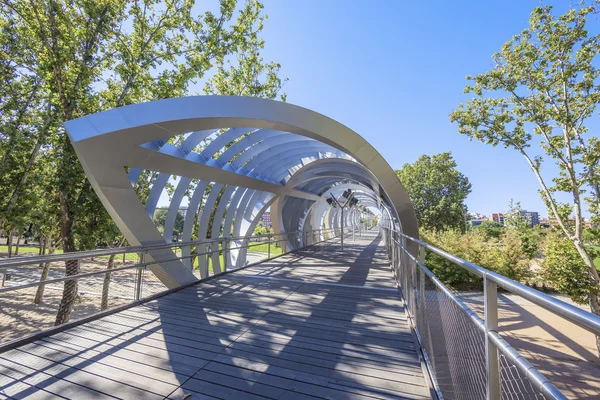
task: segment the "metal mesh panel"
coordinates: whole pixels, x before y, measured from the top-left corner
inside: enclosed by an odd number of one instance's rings
[[[505,399],[526,400],[541,399],[545,399],[545,398],[518,369],[502,352],[500,355],[500,363],[502,379],[502,398]]]
[[[416,296],[422,300],[416,303],[415,314],[421,317],[418,327],[422,345],[427,356],[441,392],[445,399],[484,399],[486,395],[485,337],[483,333],[463,310],[427,276],[423,274],[424,278],[424,291]]]
[[[444,399],[486,399],[487,388],[486,336],[483,328],[482,309],[470,308],[438,280],[433,278],[430,271],[419,266],[415,258],[402,249],[407,247],[403,239],[394,238],[392,233],[386,231],[385,239],[394,275],[401,286],[409,314],[416,329],[422,349],[438,390]],[[500,348],[500,370],[503,399],[527,400],[545,398],[510,358],[504,355]]]

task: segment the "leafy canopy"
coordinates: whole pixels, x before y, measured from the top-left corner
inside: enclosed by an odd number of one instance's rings
[[[400,169],[395,172],[407,191],[415,210],[420,227],[429,230],[457,229],[463,231],[465,227],[465,214],[466,210],[465,199],[471,191],[471,185],[467,177],[457,170],[457,165],[450,153],[442,153],[431,156],[423,155],[413,164],[406,164]]]
[[[598,61],[600,50],[600,34],[589,34],[587,23],[597,18],[597,1],[591,5],[581,2],[562,15],[554,16],[552,6],[536,7],[531,14],[528,27],[505,43],[499,52],[493,55],[494,65],[492,70],[467,79],[473,83],[465,87],[465,93],[474,96],[451,113],[451,120],[458,123],[460,133],[484,143],[516,150],[523,156],[539,182],[541,195],[549,210],[550,215],[556,219],[566,242],[550,247],[549,264],[564,265],[561,271],[572,274],[571,278],[563,280],[559,274],[548,274],[554,281],[577,301],[587,297],[592,312],[600,316],[598,297],[600,278],[594,264],[592,250],[584,241],[583,207],[586,202],[594,223],[600,222],[600,140],[589,132],[589,120],[597,114],[597,106],[600,100],[600,69]],[[555,163],[559,172],[551,176],[546,163]],[[588,238],[598,237],[598,229],[586,232]],[[568,194],[569,201],[561,201],[557,196],[560,192]],[[569,223],[569,215],[574,215],[574,224]],[[600,350],[600,335],[596,343]],[[572,257],[578,253],[580,261]]]

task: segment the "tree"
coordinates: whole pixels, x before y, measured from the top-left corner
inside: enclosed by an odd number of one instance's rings
[[[522,208],[520,202],[511,199],[509,205],[509,212],[504,214],[504,219],[507,232],[508,231],[514,231],[519,237],[522,251],[527,254],[529,259],[533,259],[538,255],[539,245],[543,235],[543,233],[539,226],[532,226],[530,222],[528,221]]]
[[[582,304],[589,303],[589,292],[595,290],[593,281],[587,278],[588,274],[587,267],[572,242],[563,235],[551,234],[548,237],[545,252],[545,258],[543,262],[543,274],[546,279],[554,285],[557,290],[571,297],[571,299],[577,303]]]
[[[457,229],[461,231],[465,231],[465,219],[466,207],[464,203],[466,198],[471,191],[471,185],[466,177],[457,170],[457,166],[450,153],[442,153],[431,156],[423,155],[413,164],[406,164],[400,169],[395,172],[407,191],[415,210],[420,227],[429,230]]]
[[[165,208],[161,208],[156,210],[154,215],[153,220],[156,226],[163,232],[166,222],[166,218],[169,210]],[[173,231],[173,235],[178,236],[183,230],[185,220],[183,215],[179,210],[175,217],[174,227]]]
[[[502,234],[504,229],[502,225],[496,222],[492,221],[483,221],[480,225],[473,227],[473,230],[479,230],[484,232],[486,239],[499,239]]]
[[[597,57],[600,50],[600,35],[589,35],[585,25],[597,11],[595,7],[582,5],[568,10],[564,15],[555,17],[550,6],[534,8],[529,21],[530,26],[509,40],[493,57],[495,64],[491,71],[472,77],[466,77],[474,84],[466,86],[465,92],[475,96],[451,113],[451,120],[458,122],[460,133],[493,146],[501,145],[519,152],[524,158],[540,184],[540,193],[552,216],[556,219],[563,235],[574,246],[586,269],[576,269],[582,275],[576,280],[586,282],[588,304],[595,315],[600,314],[598,299],[600,279],[591,254],[584,242],[583,201],[587,202],[593,220],[598,221],[600,208],[600,177],[598,167],[600,156],[600,142],[597,137],[587,135],[589,119],[595,114],[600,97],[599,72]],[[550,180],[541,172],[550,161],[559,167],[559,173]],[[559,201],[556,195],[561,192],[567,192],[572,200],[567,203]],[[574,213],[575,225],[569,224],[568,219]],[[600,350],[600,338],[596,340]]]
[[[107,213],[99,204],[62,126],[64,121],[111,108],[139,102],[189,94],[191,84],[204,79],[210,81],[210,73],[219,71],[229,57],[235,57],[242,49],[248,49],[244,67],[258,74],[242,74],[235,80],[250,87],[261,81],[278,91],[281,85],[277,77],[279,65],[263,62],[259,53],[262,43],[260,36],[263,26],[262,4],[256,0],[247,0],[238,6],[237,0],[220,0],[217,14],[209,11],[199,14],[191,0],[162,1],[148,0],[129,2],[122,0],[50,0],[43,2],[13,0],[0,2],[0,111],[1,203],[6,199],[14,207],[23,205],[32,172],[28,159],[49,167],[51,196],[59,213],[60,238],[63,251],[69,252],[96,247],[97,236],[90,237],[91,228],[102,229],[111,223]],[[69,320],[77,292],[77,279],[69,279],[65,284],[55,323],[60,324]],[[17,217],[26,215],[13,209],[10,213],[0,210],[0,229],[23,228]],[[66,276],[79,274],[79,262],[73,260],[66,262]],[[143,192],[156,176],[149,173],[148,185],[141,185],[138,191]],[[41,150],[48,151],[51,157],[40,157]],[[258,95],[254,89],[250,95]]]

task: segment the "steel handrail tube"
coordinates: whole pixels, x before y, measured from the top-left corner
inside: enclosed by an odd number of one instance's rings
[[[142,246],[130,246],[118,248],[76,252],[72,252],[60,254],[53,254],[41,256],[23,256],[4,259],[0,259],[0,268],[7,268],[31,264],[46,262],[51,262],[66,261],[74,259],[79,259],[124,254],[136,253],[151,250],[158,250],[176,247],[190,246],[218,242],[225,240],[229,241],[238,240],[243,240],[251,238],[258,238],[283,236],[287,233],[281,233],[279,234],[269,234],[253,236],[228,237],[222,238],[209,239],[198,241],[178,242],[162,244]],[[314,232],[330,231],[333,229],[321,229],[319,230],[314,230]],[[274,242],[281,242],[287,239],[279,239]]]
[[[146,262],[138,263],[134,265],[114,268],[107,270],[96,271],[67,276],[24,284],[6,287],[0,287],[0,293],[15,291],[48,284],[62,282],[70,280],[88,277],[96,275],[104,275],[109,272],[112,273],[125,270],[146,268],[148,266],[163,262],[177,261],[189,258],[193,256],[183,256],[171,258],[155,260],[150,262]],[[216,249],[200,253],[195,253],[194,257],[206,255],[211,255],[214,253],[224,251]],[[252,245],[248,244],[248,245],[238,247],[238,249],[260,246],[262,244],[256,244]],[[157,250],[145,247],[143,253],[146,253],[151,250]],[[37,263],[37,261],[33,261],[24,265]],[[284,239],[274,242],[286,241]],[[116,254],[124,254],[122,251]],[[72,257],[67,259],[79,258],[77,257]],[[68,254],[77,254],[76,252]],[[64,260],[55,260],[59,262]],[[0,266],[4,267],[1,263]]]
[[[577,307],[554,298],[494,272],[460,258],[420,240],[411,237],[400,232],[397,232],[402,236],[420,245],[452,262],[461,267],[482,277],[485,276],[507,291],[518,295],[558,315],[595,334],[600,335],[600,316],[587,312]]]
[[[455,303],[475,324],[482,332],[485,332],[485,325],[484,321],[461,300],[448,288],[444,285],[430,269],[423,264],[415,257],[402,246],[399,242],[395,241],[399,248],[412,259],[413,259],[423,272],[433,281],[435,285]]]
[[[590,322],[590,328],[585,324],[586,317],[595,315],[586,312],[528,287],[435,247],[425,242],[388,228],[384,228],[400,235],[470,271],[491,281],[511,292],[530,300],[546,309],[559,315],[594,333],[595,321]],[[450,298],[466,314],[484,334],[488,338],[494,343],[501,353],[511,361],[543,395],[549,398],[560,400],[566,400],[565,396],[542,374],[512,347],[497,331],[491,330],[486,332],[485,321],[476,314],[436,277],[430,270],[397,240],[392,237],[391,241],[419,266],[420,270],[424,272],[444,294]],[[562,305],[568,306],[567,309],[575,308],[578,312],[568,316],[564,314]],[[580,320],[582,313],[584,321]],[[559,307],[557,312],[554,308]]]

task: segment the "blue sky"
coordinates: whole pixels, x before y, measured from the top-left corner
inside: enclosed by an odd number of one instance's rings
[[[501,45],[528,25],[529,14],[540,2],[535,0],[477,1],[362,1],[306,0],[298,1],[264,0],[265,12],[269,15],[264,32],[266,44],[264,58],[282,63],[282,75],[291,78],[284,88],[289,102],[320,112],[350,127],[370,142],[387,160],[393,168],[400,168],[405,162],[414,162],[420,155],[451,151],[460,169],[470,180],[474,189],[466,201],[472,212],[488,213],[507,210],[510,198],[521,201],[522,207],[548,215],[539,195],[537,181],[522,157],[515,152],[474,142],[457,133],[457,126],[450,123],[448,114],[468,97],[461,93],[466,83],[465,75],[485,72],[493,67],[491,55],[500,49]],[[564,11],[568,1],[556,1]]]

